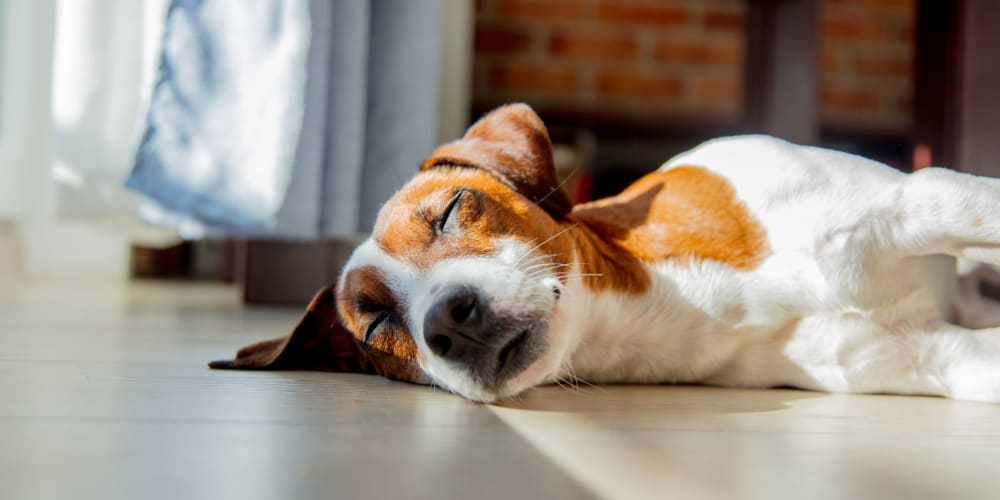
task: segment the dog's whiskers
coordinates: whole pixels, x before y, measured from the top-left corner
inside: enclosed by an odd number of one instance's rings
[[[522,257],[512,265],[514,267],[523,271],[539,266],[545,266],[553,263],[552,259],[561,253],[550,253],[548,254],[528,254]]]
[[[577,227],[580,223],[575,223],[565,228],[554,234],[540,243],[537,244],[533,247],[527,251],[526,255],[530,255],[536,250],[544,245],[549,242],[563,234]],[[520,262],[519,260],[515,265],[519,264]]]
[[[533,269],[541,268],[546,270],[564,267],[571,267],[571,264],[547,263],[543,263],[539,264],[534,264],[521,270],[527,274],[530,274]]]
[[[590,264],[583,262],[572,262],[570,263],[562,263],[538,264],[525,268],[524,272],[528,278],[533,278],[545,275],[547,273],[555,269],[570,268],[577,265],[586,266]],[[566,271],[556,274],[558,275],[567,275],[578,274],[571,271]]]
[[[578,377],[571,363],[567,360],[562,362],[560,371],[561,375],[556,379],[561,382],[560,385],[569,388],[579,394],[585,394],[587,391],[581,386],[585,386],[589,389],[600,390],[602,388]]]

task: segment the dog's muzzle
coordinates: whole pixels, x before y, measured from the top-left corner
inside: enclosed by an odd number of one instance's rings
[[[490,309],[489,298],[471,287],[455,286],[443,291],[428,310],[424,320],[423,331],[426,344],[433,354],[468,371],[476,381],[489,390],[498,390],[502,384],[528,367],[544,351],[546,326],[539,314],[529,313],[520,314],[498,313]]]

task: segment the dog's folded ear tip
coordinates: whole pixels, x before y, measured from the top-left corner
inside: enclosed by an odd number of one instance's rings
[[[243,359],[239,358],[228,360],[217,360],[209,362],[207,365],[210,369],[229,370],[270,370],[277,369],[275,365],[264,360],[252,359]]]
[[[243,358],[247,357],[261,350],[263,346],[264,342],[258,342],[243,347],[238,350],[233,361]]]
[[[357,339],[340,323],[335,306],[335,298],[332,287],[325,287],[318,292],[290,335],[257,342],[240,348],[233,359],[211,361],[207,366],[212,369],[233,370],[274,370],[297,369],[349,372],[375,373],[375,369],[367,355],[359,348]]]
[[[227,370],[246,370],[261,369],[267,366],[258,364],[237,358],[236,359],[220,360],[215,360],[208,363],[207,365],[210,369]]]

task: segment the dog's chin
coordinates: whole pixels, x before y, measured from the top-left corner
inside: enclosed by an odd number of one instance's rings
[[[536,353],[535,358],[517,373],[512,375],[500,385],[493,390],[489,390],[479,387],[467,394],[459,391],[455,391],[470,400],[487,403],[494,403],[504,399],[516,396],[534,387],[551,383],[559,377],[563,359],[568,347],[569,339],[559,326],[561,322],[558,307],[548,314],[546,323],[547,327],[544,334],[544,348]]]
[[[533,365],[494,390],[488,390],[482,387],[471,387],[461,391],[453,391],[471,401],[482,403],[495,403],[518,395],[534,387],[547,383],[549,370],[543,364],[536,361]]]
[[[553,349],[550,343],[547,329],[543,328],[533,332],[525,339],[514,338],[509,347],[508,359],[503,360],[506,366],[490,367],[490,371],[497,369],[497,378],[488,378],[467,369],[457,369],[451,368],[435,370],[438,376],[434,377],[436,384],[469,400],[482,403],[493,403],[506,398],[515,396],[533,387],[547,383],[552,379],[559,365],[558,349]]]
[[[453,391],[470,400],[485,403],[493,403],[516,396],[534,387],[551,383],[558,378],[561,365],[562,354],[563,348],[550,335],[548,346],[542,354],[523,370],[508,379],[494,390],[488,390],[482,387],[476,387],[469,391]]]

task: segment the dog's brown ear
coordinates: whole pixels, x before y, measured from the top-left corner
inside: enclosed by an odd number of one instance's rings
[[[552,147],[548,133],[541,119],[528,105],[519,103],[502,106],[491,112],[470,127],[463,138],[440,147],[421,165],[421,170],[442,166],[461,166],[482,169],[492,174],[526,197],[537,203],[550,214],[560,217],[570,212],[572,205],[569,199],[560,187],[554,164]]]
[[[249,345],[239,350],[235,359],[209,362],[210,368],[225,369],[266,370],[298,369],[377,374],[376,369],[368,355],[361,350],[355,338],[342,324],[336,309],[333,287],[327,287],[317,293],[291,335]]]

